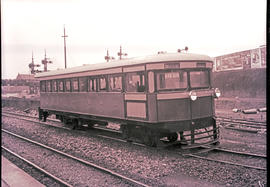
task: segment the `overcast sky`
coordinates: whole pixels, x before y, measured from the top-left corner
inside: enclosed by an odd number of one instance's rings
[[[49,70],[64,68],[64,53],[63,28],[65,24],[67,37],[67,66],[72,67],[84,64],[104,62],[107,48],[111,56],[118,57],[117,53],[121,44],[124,52],[128,53],[128,57],[134,57],[155,54],[159,51],[176,52],[177,49],[188,46],[190,53],[206,54],[212,57],[248,49],[256,48],[266,43],[266,0],[161,0],[78,0],[1,0],[2,56],[2,79],[15,78],[18,73],[30,73],[28,65],[31,61],[33,50],[35,63],[41,64],[45,48],[48,56],[54,63],[47,66]],[[43,66],[38,69],[43,70]]]

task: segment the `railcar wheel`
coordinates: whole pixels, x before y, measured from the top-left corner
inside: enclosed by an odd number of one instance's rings
[[[153,146],[153,144],[152,137],[147,135],[145,137],[144,135],[143,141],[145,145],[149,146]]]
[[[129,131],[127,125],[121,125],[122,137],[123,139],[127,140],[129,137]]]
[[[88,122],[87,124],[88,128],[93,128],[95,124],[94,122]]]
[[[152,135],[152,146],[154,147],[158,147],[158,146],[160,143],[160,133],[156,132],[153,132]]]
[[[74,130],[78,128],[79,126],[79,120],[77,119],[72,119],[72,124],[71,129]]]
[[[175,142],[176,141],[178,137],[177,133],[170,133],[167,137],[170,143],[171,142]]]
[[[60,121],[61,121],[63,124],[64,120],[63,116],[59,116]]]
[[[156,132],[151,129],[147,128],[145,128],[144,131],[144,133],[142,133],[143,139],[144,144],[148,146],[155,147],[157,146],[160,140],[159,137],[160,137],[159,133]]]
[[[68,118],[66,117],[62,117],[62,118],[64,125],[68,125]]]

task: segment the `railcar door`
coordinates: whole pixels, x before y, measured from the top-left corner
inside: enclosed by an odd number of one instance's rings
[[[125,74],[125,93],[124,97],[125,103],[125,115],[127,119],[147,120],[148,118],[147,105],[147,99],[145,81],[145,73],[144,71],[140,71],[138,72],[129,72]]]

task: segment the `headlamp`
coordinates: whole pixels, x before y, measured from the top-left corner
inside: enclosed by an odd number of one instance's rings
[[[218,98],[221,96],[221,93],[219,89],[217,87],[215,90],[215,97]]]
[[[194,101],[197,99],[197,95],[196,92],[192,91],[190,91],[189,94],[191,100]]]

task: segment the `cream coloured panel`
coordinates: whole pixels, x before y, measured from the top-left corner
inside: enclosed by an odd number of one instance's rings
[[[128,102],[127,103],[127,117],[143,118],[145,119],[146,117],[146,103],[129,102]]]
[[[143,66],[132,66],[134,67],[129,67],[123,68],[123,72],[130,72],[143,71],[145,70],[145,67]]]
[[[154,93],[155,89],[154,82],[154,72],[150,71],[148,74],[148,85],[149,93]]]

